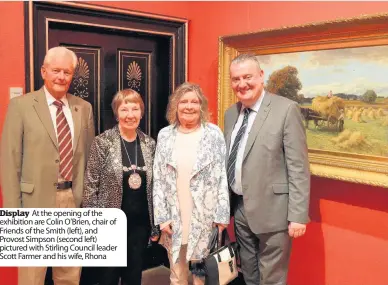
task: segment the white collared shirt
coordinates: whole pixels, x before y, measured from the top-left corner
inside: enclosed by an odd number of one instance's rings
[[[62,108],[63,111],[70,128],[73,146],[73,152],[75,151],[74,148],[74,125],[72,115],[68,101],[66,95],[59,100],[65,104]],[[57,138],[58,140],[56,121],[56,117],[57,107],[53,104],[57,99],[54,98],[44,86],[44,93],[45,91],[46,98],[50,112],[55,132]]]
[[[235,182],[231,187],[234,192],[239,195],[243,195],[242,186],[242,169],[243,157],[248,138],[251,129],[261,105],[264,97],[265,91],[263,90],[261,95],[254,105],[250,109],[252,110],[248,116],[248,121],[246,129],[244,134],[241,139],[239,147],[237,152],[235,168]],[[243,122],[244,115],[244,111],[245,107],[242,107],[237,121],[232,132],[229,153],[230,154],[236,135],[241,126]]]

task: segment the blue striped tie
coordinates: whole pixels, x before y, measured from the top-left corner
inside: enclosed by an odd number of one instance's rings
[[[229,156],[228,163],[228,173],[227,171],[229,185],[231,186],[234,184],[235,180],[235,167],[237,155],[239,147],[241,140],[244,135],[248,122],[248,117],[250,113],[251,109],[245,107],[244,111],[244,115],[243,122],[236,136]]]

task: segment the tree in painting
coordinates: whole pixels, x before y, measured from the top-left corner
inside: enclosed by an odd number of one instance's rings
[[[377,98],[377,95],[375,91],[373,90],[367,90],[362,96],[362,98],[361,96],[362,101],[369,103],[375,102]]]
[[[290,99],[297,102],[301,101],[301,96],[298,95],[298,93],[302,88],[302,84],[298,77],[298,71],[296,67],[291,66],[287,66],[283,68],[275,71],[270,75],[268,80],[266,89],[270,92]]]

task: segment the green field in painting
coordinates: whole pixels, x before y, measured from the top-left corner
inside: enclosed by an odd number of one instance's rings
[[[383,125],[383,122],[387,120],[388,116],[374,120],[370,120],[363,118],[364,122],[363,123],[355,122],[349,119],[345,119],[344,124],[344,130],[348,130],[354,132],[360,131],[363,138],[362,141],[359,145],[351,147],[347,147],[340,143],[336,143],[331,139],[338,137],[339,133],[332,129],[325,127],[321,127],[315,128],[314,122],[310,120],[309,127],[306,131],[309,149],[316,149],[330,151],[334,151],[354,153],[367,155],[386,156],[388,155],[388,148],[387,144],[388,134],[388,127]]]

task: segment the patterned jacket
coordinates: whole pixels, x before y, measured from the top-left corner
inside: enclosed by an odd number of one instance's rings
[[[92,144],[85,174],[84,185],[84,190],[82,207],[106,208],[121,208],[123,191],[123,182],[122,157],[120,137],[120,133],[117,125],[106,131],[95,138]],[[153,175],[152,170],[155,148],[155,141],[138,129],[137,131],[146,168],[147,186],[146,185],[149,213],[152,227],[151,236],[155,236],[159,234],[158,227],[154,226],[153,217],[152,190],[152,183]]]
[[[212,229],[213,222],[218,223],[229,224],[230,217],[229,198],[226,171],[225,167],[226,147],[223,134],[217,125],[208,123],[204,125],[204,130],[198,146],[196,160],[193,167],[190,183],[190,189],[194,204],[189,229],[188,246],[186,260],[196,260],[208,256],[207,248]],[[154,182],[153,191],[155,224],[159,225],[167,221],[171,221],[173,232],[172,238],[163,233],[160,241],[172,255],[174,264],[177,260],[181,246],[182,234],[180,212],[176,185],[177,177],[177,163],[173,154],[177,130],[175,126],[170,125],[159,132],[154,164]]]

